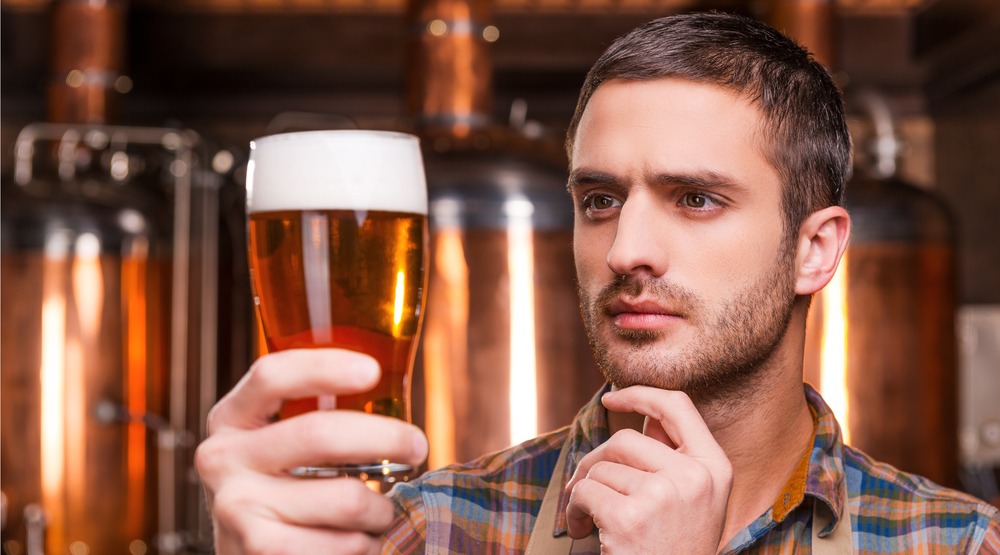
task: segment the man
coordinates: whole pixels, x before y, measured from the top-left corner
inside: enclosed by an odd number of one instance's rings
[[[849,216],[841,206],[850,163],[850,144],[839,94],[826,72],[796,45],[765,25],[734,16],[702,14],[664,18],[640,27],[613,44],[589,72],[566,140],[572,168],[568,186],[575,204],[574,248],[583,316],[596,357],[610,385],[580,412],[572,426],[467,464],[430,473],[382,497],[350,479],[304,481],[289,477],[283,470],[316,462],[353,462],[382,458],[420,463],[427,451],[422,432],[397,420],[346,411],[323,411],[274,423],[281,399],[362,391],[376,383],[378,369],[369,357],[341,351],[287,351],[262,358],[212,413],[209,436],[196,459],[212,503],[219,553],[312,553],[327,552],[482,553],[531,552],[683,553],[784,552],[852,549],[859,553],[1000,552],[1000,515],[987,504],[875,462],[841,443],[837,422],[817,393],[802,384],[804,329],[810,297],[830,280],[849,239]]]

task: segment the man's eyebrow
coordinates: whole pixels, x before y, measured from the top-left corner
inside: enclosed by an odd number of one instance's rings
[[[647,176],[647,182],[654,185],[678,185],[701,189],[714,189],[745,188],[743,184],[734,178],[728,175],[709,170],[695,172],[675,173],[666,172],[654,174]]]
[[[736,179],[726,174],[708,170],[676,173],[672,172],[659,172],[650,174],[646,178],[646,182],[652,185],[663,185],[684,186],[701,189],[721,189],[744,188],[746,187]],[[622,179],[614,174],[593,169],[580,168],[572,171],[567,182],[567,189],[571,191],[576,187],[590,185],[618,186],[622,184]]]
[[[587,185],[617,185],[621,183],[620,179],[612,174],[605,172],[583,168],[584,169],[575,169],[571,171],[567,183],[567,189],[571,191],[576,187]]]

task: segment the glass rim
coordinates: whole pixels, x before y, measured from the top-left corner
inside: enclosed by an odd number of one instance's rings
[[[323,129],[321,130],[311,130],[284,132],[264,135],[251,139],[251,144],[298,140],[321,136],[366,137],[375,137],[398,140],[415,141],[420,142],[417,135],[400,131],[369,129]]]

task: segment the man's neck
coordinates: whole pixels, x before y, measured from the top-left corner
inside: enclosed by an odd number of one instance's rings
[[[813,436],[814,423],[806,401],[801,380],[776,379],[757,383],[741,396],[740,402],[722,399],[701,402],[695,397],[695,403],[716,440],[727,454],[733,467],[734,481],[728,505],[726,521],[721,547],[773,505],[786,483],[797,467]],[[641,430],[644,418],[636,413],[613,413],[609,411],[609,425],[612,433],[625,428]]]

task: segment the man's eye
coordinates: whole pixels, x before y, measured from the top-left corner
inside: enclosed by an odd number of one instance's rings
[[[618,201],[613,197],[609,195],[598,194],[590,196],[584,199],[584,204],[586,209],[603,210],[613,208],[619,205]]]
[[[684,195],[682,201],[685,206],[699,209],[708,207],[714,203],[713,199],[704,194],[696,193],[689,193]]]

